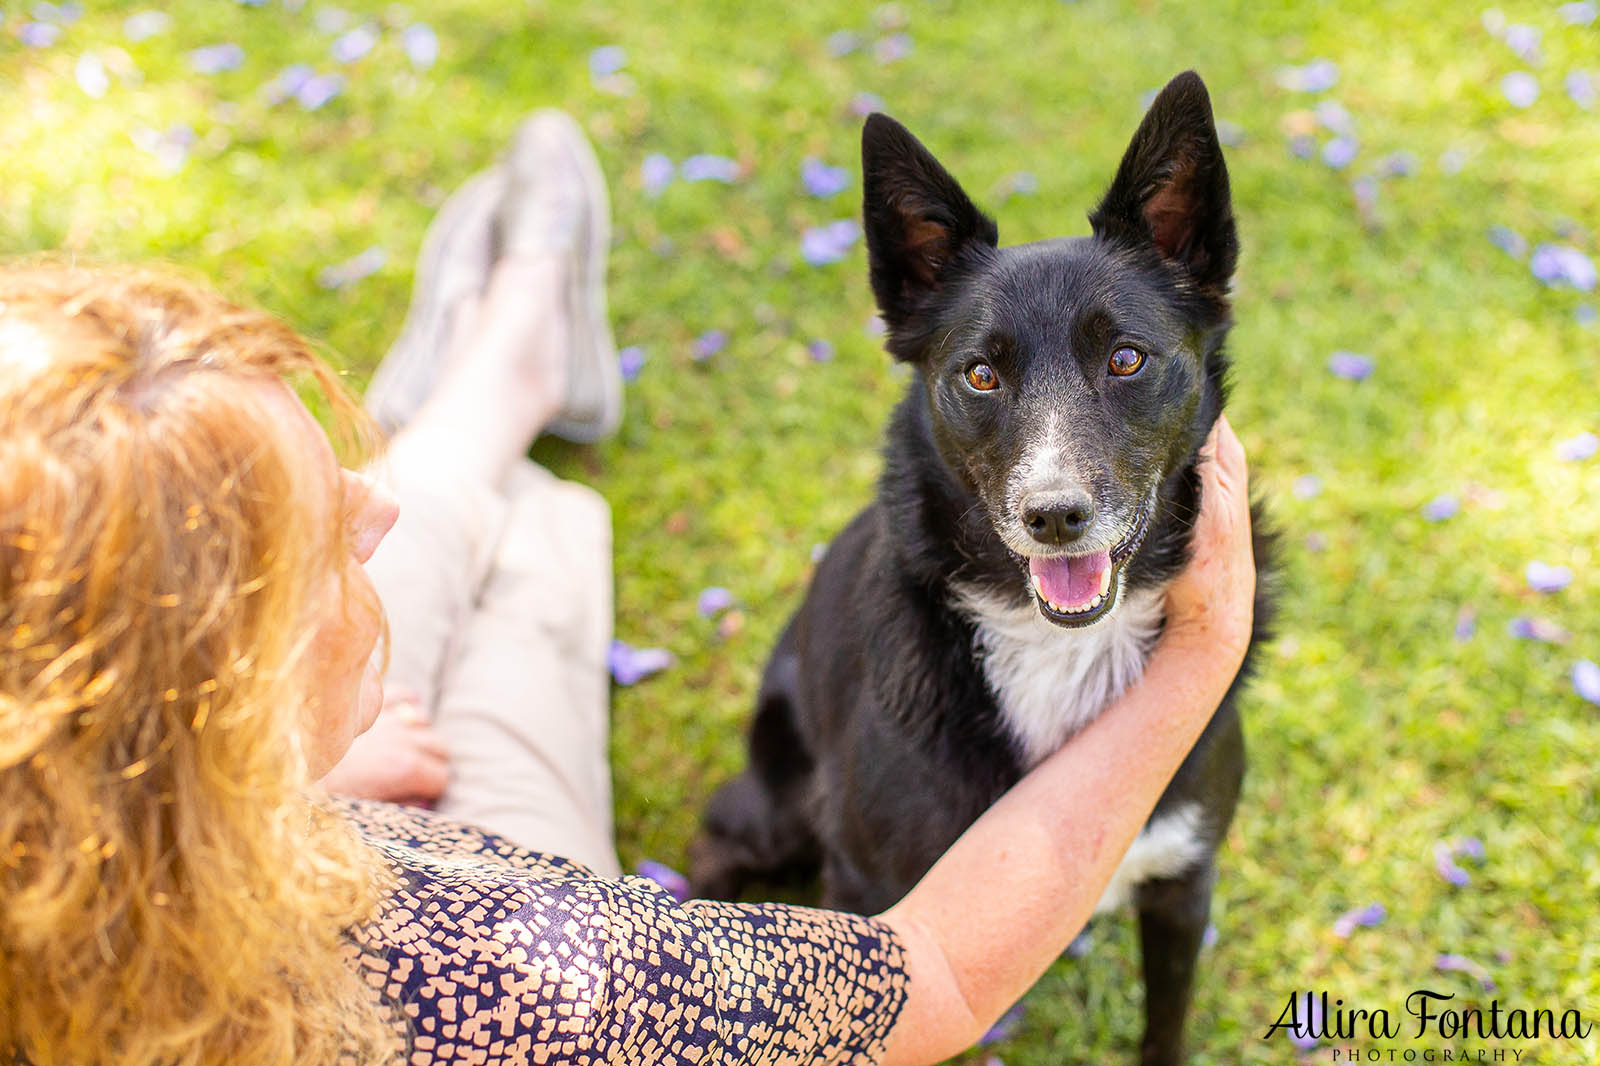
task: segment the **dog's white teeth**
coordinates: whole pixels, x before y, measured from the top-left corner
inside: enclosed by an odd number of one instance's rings
[[[1046,596],[1044,591],[1042,579],[1039,575],[1035,574],[1033,577],[1033,584],[1039,597],[1048,603],[1050,602]]]
[[[1111,580],[1111,568],[1109,566],[1101,572],[1099,595],[1103,596],[1108,592]]]

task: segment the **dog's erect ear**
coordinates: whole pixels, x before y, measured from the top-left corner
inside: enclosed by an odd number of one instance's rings
[[[1125,153],[1111,187],[1090,218],[1095,234],[1114,239],[1154,244],[1162,255],[1182,266],[1202,288],[1223,294],[1235,267],[1238,248],[1226,170],[1205,85],[1198,75],[1190,70],[1172,79],[1154,100]]]
[[[998,237],[995,223],[979,211],[958,184],[904,126],[883,114],[873,113],[865,122],[862,138],[864,221],[872,287],[890,330],[901,332],[950,277],[951,270],[975,253],[996,247]],[[914,355],[895,346],[891,337],[891,348],[903,358]]]

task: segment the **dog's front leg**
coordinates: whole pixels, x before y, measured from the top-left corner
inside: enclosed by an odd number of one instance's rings
[[[1136,890],[1146,996],[1146,1028],[1141,1047],[1142,1066],[1177,1066],[1183,1059],[1183,1029],[1191,992],[1194,970],[1209,918],[1215,868],[1210,857],[1182,876],[1146,881]]]

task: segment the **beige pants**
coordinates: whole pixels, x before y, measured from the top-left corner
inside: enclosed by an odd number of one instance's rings
[[[608,506],[598,494],[524,460],[502,491],[466,484],[413,451],[378,465],[400,500],[400,519],[367,565],[389,615],[390,681],[420,692],[437,730],[450,750],[452,779],[438,809],[531,849],[577,860],[608,877],[621,872],[614,847],[608,750],[608,648],[612,634],[611,526]]]

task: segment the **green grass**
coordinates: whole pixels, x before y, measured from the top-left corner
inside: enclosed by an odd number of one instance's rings
[[[47,50],[17,44],[24,5],[0,6],[0,253],[61,249],[100,258],[176,260],[323,339],[361,382],[397,331],[409,295],[410,265],[431,212],[454,185],[493,157],[527,109],[558,104],[583,119],[613,187],[612,305],[618,340],[648,353],[619,438],[595,450],[540,445],[539,458],[605,493],[616,517],[617,635],[677,653],[676,669],[615,696],[614,761],[621,854],[681,864],[701,803],[741,761],[741,733],[764,655],[807,581],[811,546],[829,539],[872,494],[881,425],[903,382],[866,328],[872,310],[860,244],[843,264],[811,269],[797,254],[802,228],[855,214],[859,186],[829,202],[804,195],[797,174],[804,155],[855,167],[853,95],[876,92],[997,216],[1006,242],[1087,232],[1085,220],[1139,118],[1141,95],[1191,65],[1208,79],[1219,116],[1244,131],[1229,157],[1244,249],[1237,287],[1235,423],[1250,450],[1253,479],[1284,532],[1281,635],[1244,707],[1252,762],[1239,815],[1222,855],[1215,924],[1190,1020],[1194,1063],[1290,1063],[1288,1043],[1260,1039],[1293,989],[1326,988],[1349,1004],[1395,1009],[1418,986],[1483,1000],[1470,977],[1434,972],[1438,952],[1464,953],[1492,970],[1502,1004],[1600,1012],[1600,950],[1593,932],[1600,893],[1600,710],[1574,695],[1567,676],[1578,657],[1600,659],[1594,550],[1600,542],[1600,461],[1557,463],[1554,442],[1600,426],[1600,333],[1573,317],[1590,296],[1546,288],[1484,236],[1498,222],[1537,241],[1569,238],[1593,255],[1600,210],[1600,121],[1560,90],[1566,71],[1597,64],[1597,26],[1567,27],[1547,5],[1510,0],[1507,18],[1543,29],[1540,101],[1523,111],[1505,102],[1499,79],[1525,64],[1482,29],[1475,5],[980,3],[908,0],[897,8],[916,49],[884,66],[869,54],[885,12],[828,0],[780,7],[645,0],[507,4],[468,0],[426,6],[443,51],[433,70],[410,73],[387,3],[346,5],[387,28],[339,98],[317,113],[267,105],[257,89],[291,61],[334,67],[313,11],[181,0],[170,32],[135,45],[121,35],[126,9],[94,8]],[[1008,1066],[1131,1061],[1140,1024],[1136,940],[1128,920],[1102,921],[1089,960],[1056,966],[1033,991],[1019,1035],[993,1050]],[[1324,96],[1339,99],[1356,119],[1362,153],[1345,172],[1290,155],[1284,128]],[[642,194],[638,166],[648,152],[729,154],[747,171],[735,185],[675,183],[656,200]],[[1373,1047],[1523,1049],[1523,1062],[1592,1063],[1600,1041],[1420,1042],[1407,1037]],[[92,101],[72,79],[78,55],[120,47],[143,76]],[[183,170],[167,176],[129,134],[183,122],[198,140]],[[1374,226],[1360,220],[1350,182],[1402,148],[1419,161],[1416,175],[1382,180]],[[1489,857],[1462,889],[1434,874],[1435,841],[1479,836]],[[621,44],[637,91],[623,98],[592,86],[585,57],[600,44]],[[715,583],[735,590],[746,624],[725,641],[694,611],[697,591]],[[336,293],[318,288],[316,272],[376,244],[389,253],[378,274]],[[1316,96],[1281,90],[1274,72],[1319,56],[1339,63],[1339,85]],[[244,68],[208,78],[190,72],[186,51],[226,39],[246,47]],[[1572,587],[1546,598],[1528,591],[1521,572],[1533,558],[1574,568]],[[1509,639],[1506,623],[1532,613],[1573,631],[1567,647]],[[1360,384],[1331,377],[1326,357],[1340,347],[1373,355],[1377,374]],[[1389,908],[1384,924],[1338,940],[1334,917],[1373,900]],[[1460,516],[1431,525],[1418,508],[1443,491],[1465,499]],[[703,365],[690,358],[694,336],[725,328],[730,345]],[[823,40],[840,28],[866,35],[866,51],[830,58]],[[1003,200],[994,190],[1020,169],[1037,174],[1038,192]],[[835,360],[816,365],[804,348],[815,337],[834,342]],[[1305,473],[1322,478],[1321,495],[1300,499],[1290,488]],[[1451,637],[1461,608],[1477,611],[1476,636]]]

